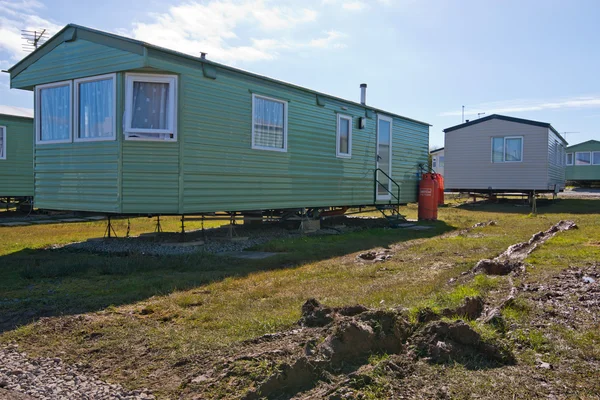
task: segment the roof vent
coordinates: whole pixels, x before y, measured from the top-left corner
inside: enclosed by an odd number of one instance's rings
[[[470,120],[465,120],[465,124],[466,123],[470,122]]]
[[[206,58],[207,53],[206,52],[202,52],[199,54],[201,54],[200,58],[203,60],[207,59]]]
[[[366,91],[367,85],[366,83],[362,83],[361,85],[360,83],[361,92],[361,96],[360,100],[361,104],[365,105],[366,103]]]

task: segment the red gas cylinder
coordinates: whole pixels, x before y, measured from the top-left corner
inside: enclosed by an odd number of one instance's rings
[[[434,173],[425,173],[422,177],[419,187],[418,214],[418,220],[437,220],[438,199],[439,191],[438,183]]]
[[[444,179],[442,175],[438,174],[436,174],[436,179],[438,183],[438,205],[444,205]]]

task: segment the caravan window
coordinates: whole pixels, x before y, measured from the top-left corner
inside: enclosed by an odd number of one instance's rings
[[[126,74],[125,119],[125,131],[126,139],[149,140],[158,140],[177,141],[177,76],[171,75],[137,74]]]
[[[115,83],[116,77],[115,74],[113,74],[75,80],[75,122],[76,132],[74,141],[86,141],[113,140],[116,138],[115,113],[115,102],[116,94]]]
[[[492,138],[492,163],[513,162],[519,162],[523,161],[523,137],[516,137],[496,137]]]
[[[252,148],[257,149],[287,152],[287,112],[288,102],[268,97],[252,94]]]
[[[67,81],[37,86],[35,90],[35,99],[36,143],[62,143],[71,142],[72,119],[71,116],[72,104],[71,99],[72,85],[71,81]]]
[[[2,126],[0,126],[0,160],[5,160],[6,158],[6,127]]]
[[[566,156],[566,165],[573,165],[573,153],[567,153]]]
[[[600,165],[600,151],[597,151],[592,153],[592,164],[595,165]]]
[[[576,152],[575,155],[575,165],[590,165],[591,163],[591,153],[589,152]]]
[[[337,130],[336,137],[337,143],[336,152],[336,156],[342,158],[351,158],[352,142],[352,117],[346,115],[338,114],[337,121]]]

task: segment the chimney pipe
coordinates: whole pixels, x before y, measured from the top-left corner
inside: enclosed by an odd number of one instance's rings
[[[367,85],[366,83],[362,83],[361,85],[360,83],[361,93],[361,98],[360,100],[361,104],[365,105],[366,103],[366,91]]]

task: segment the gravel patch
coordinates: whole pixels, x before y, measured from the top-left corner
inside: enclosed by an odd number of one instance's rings
[[[110,384],[81,371],[77,367],[66,364],[59,358],[28,358],[25,353],[19,352],[17,346],[13,345],[0,349],[0,388],[7,394],[7,398],[19,399],[28,397],[20,396],[16,393],[21,393],[36,399],[63,399],[102,400],[106,399],[145,400],[156,399],[148,389],[128,391],[117,384]]]
[[[107,253],[123,255],[136,254],[160,256],[186,255],[201,252],[214,254],[235,253],[264,244],[276,239],[297,238],[303,235],[298,229],[291,228],[287,229],[284,225],[275,223],[274,224],[252,225],[236,225],[235,232],[232,239],[228,238],[229,231],[228,226],[203,230],[187,231],[185,235],[185,242],[203,241],[205,243],[195,246],[182,246],[182,236],[178,233],[169,233],[151,234],[128,238],[96,238],[81,242],[51,246],[50,249],[56,249],[64,251]],[[303,234],[309,236],[318,235],[336,235],[368,228],[389,226],[385,220],[381,218],[336,217],[328,219],[321,224],[321,229],[313,233]]]

